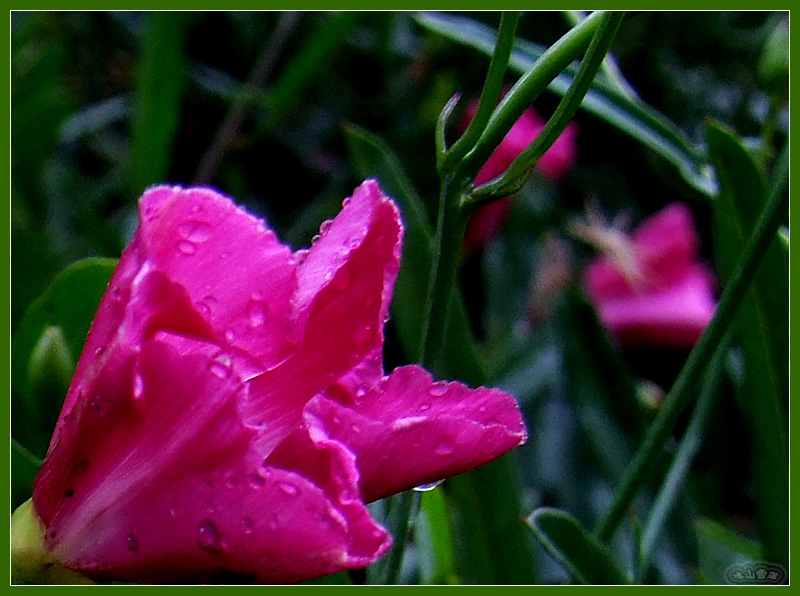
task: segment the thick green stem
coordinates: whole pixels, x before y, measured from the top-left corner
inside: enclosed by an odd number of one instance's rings
[[[746,291],[767,248],[782,222],[788,209],[789,197],[780,183],[770,197],[761,215],[742,257],[722,295],[713,318],[693,350],[666,398],[659,414],[621,480],[611,507],[593,531],[603,541],[610,539],[627,512],[639,489],[653,468],[666,441],[674,429],[680,415],[688,403],[711,358],[733,321],[736,314],[746,295]],[[782,178],[788,175],[788,171],[777,174]]]
[[[463,184],[457,184],[447,178],[443,183],[438,215],[434,261],[426,302],[425,323],[420,363],[430,370],[435,370],[444,341],[451,294],[456,281],[467,215],[461,211],[461,204],[465,191]]]

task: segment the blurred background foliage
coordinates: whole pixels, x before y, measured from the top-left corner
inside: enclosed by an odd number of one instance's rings
[[[136,199],[150,183],[212,184],[267,220],[294,249],[307,246],[323,220],[334,215],[370,165],[360,162],[346,131],[367,131],[383,141],[432,218],[439,190],[433,139],[435,120],[447,100],[458,90],[467,98],[479,95],[489,58],[422,25],[413,13],[141,12],[11,12],[11,331],[18,336],[25,311],[69,264],[86,257],[118,257],[137,225]],[[711,199],[676,175],[661,157],[601,119],[579,111],[578,163],[560,184],[535,176],[518,195],[506,225],[482,250],[464,256],[461,278],[465,306],[488,383],[508,389],[522,404],[532,439],[509,459],[520,486],[478,486],[458,479],[427,495],[406,561],[406,581],[523,583],[564,581],[569,577],[525,529],[525,557],[503,571],[473,547],[482,540],[485,549],[500,548],[503,534],[477,535],[461,517],[488,515],[479,492],[519,491],[518,511],[507,512],[513,521],[541,506],[564,508],[589,528],[607,507],[617,481],[687,355],[685,351],[661,348],[621,351],[608,337],[574,281],[592,252],[564,231],[592,199],[610,216],[623,212],[632,223],[677,199],[690,204],[701,232],[703,259],[715,264]],[[616,65],[640,100],[662,113],[693,143],[704,148],[710,118],[739,133],[763,174],[768,175],[789,131],[788,67],[782,68],[779,36],[788,34],[788,13],[756,12],[647,12],[628,15],[611,49]],[[733,399],[741,376],[741,354],[733,349],[725,364],[715,408],[703,427],[699,452],[640,581],[676,583],[719,580],[730,558],[760,547],[747,421]],[[12,448],[19,477],[11,508],[26,498],[32,471],[44,452],[54,419],[51,411],[36,428],[19,420],[25,389],[19,380],[13,388],[12,435],[22,443]],[[531,12],[521,19],[517,37],[548,46],[570,27],[570,16],[556,12]],[[656,478],[611,546],[623,568],[635,568],[637,532],[659,485]],[[392,320],[387,329],[386,368],[409,360]],[[567,281],[541,295],[535,283],[560,265]],[[547,93],[536,102],[536,110],[547,116],[557,105],[558,95]],[[26,338],[11,356],[26,361],[38,339]],[[496,28],[498,12],[459,15]],[[80,275],[102,280],[105,264],[95,264]],[[453,525],[442,529],[432,511],[449,516]],[[69,328],[68,344],[86,332],[78,325]],[[470,491],[477,495],[469,507],[455,503]],[[93,306],[99,297],[87,289],[82,299]],[[453,532],[452,550],[440,537]]]

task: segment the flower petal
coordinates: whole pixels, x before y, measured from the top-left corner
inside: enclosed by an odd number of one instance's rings
[[[598,313],[602,322],[621,343],[631,346],[640,345],[662,345],[681,348],[691,348],[699,338],[714,315],[716,305],[713,298],[713,278],[709,271],[699,265],[694,267],[681,279],[669,286],[647,293],[630,293],[624,296],[609,297],[597,302]]]
[[[95,578],[143,582],[248,581],[294,582],[369,563],[388,547],[388,535],[372,521],[357,499],[344,513],[315,482],[293,471],[261,466],[261,457],[251,451],[256,431],[242,424],[237,407],[246,388],[215,355],[217,348],[197,342],[195,354],[178,354],[166,338],[144,342],[123,409],[85,413],[82,419],[82,441],[73,456],[82,465],[72,466],[66,477],[67,494],[48,527],[47,544],[62,563]],[[347,516],[360,506],[360,516]]]
[[[525,441],[527,434],[516,401],[510,396],[497,389],[479,388],[474,390],[455,382],[434,382],[427,372],[415,365],[397,368],[381,386],[369,392],[354,406],[347,406],[319,394],[306,407],[305,416],[311,438],[319,444],[338,440],[356,455],[362,498],[369,502],[409,488],[468,471],[486,463]]]
[[[383,342],[383,328],[398,270],[402,228],[396,207],[383,195],[374,181],[367,181],[359,187],[345,204],[343,210],[324,230],[299,268],[297,291],[293,299],[299,351],[280,365],[252,380],[248,416],[262,416],[271,420],[271,427],[263,434],[260,448],[266,453],[301,422],[302,409],[307,401],[333,384],[372,386],[383,375],[379,359]]]
[[[147,257],[173,280],[185,287],[196,307],[219,333],[219,340],[260,360],[264,370],[283,360],[294,348],[286,341],[285,314],[296,285],[296,264],[290,249],[279,242],[272,230],[227,198],[210,189],[159,186],[148,190],[140,201],[141,233],[145,243]]]

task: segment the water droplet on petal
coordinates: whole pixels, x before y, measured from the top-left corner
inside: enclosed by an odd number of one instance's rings
[[[434,489],[441,485],[444,481],[444,478],[436,481],[429,483],[422,484],[412,489],[419,492],[426,492]]]
[[[246,310],[248,321],[251,328],[255,328],[264,325],[266,321],[266,308],[262,300],[252,298],[248,303]]]
[[[206,241],[212,236],[212,228],[210,224],[199,220],[190,220],[178,225],[178,234],[184,239],[190,242],[198,244]]]
[[[226,330],[224,335],[226,340],[230,343],[234,341],[235,337],[235,332],[231,329],[227,329],[229,330]]]
[[[297,264],[302,264],[306,258],[310,250],[306,249],[300,249],[300,250],[295,251],[294,256],[297,262]]]
[[[444,384],[434,384],[429,390],[429,394],[435,397],[439,397],[443,395],[447,392],[448,386]]]
[[[435,454],[444,456],[452,454],[455,450],[455,445],[451,437],[443,436],[437,442],[435,448]]]
[[[135,399],[140,399],[143,394],[144,388],[144,383],[141,374],[135,374],[133,382],[133,395]]]
[[[242,523],[246,534],[251,534],[254,530],[255,526],[255,522],[251,517],[246,516],[242,519]]]
[[[266,483],[266,479],[262,476],[258,474],[253,474],[250,478],[250,483],[253,488],[259,488],[263,487]]]
[[[219,533],[215,524],[211,520],[205,519],[200,522],[198,529],[199,531],[198,544],[201,549],[208,552],[219,552],[221,549],[221,543]]]
[[[134,552],[139,550],[138,540],[134,534],[130,533],[127,537],[127,546],[129,550]]]
[[[196,251],[196,245],[191,242],[186,240],[182,240],[178,245],[179,252],[183,254],[188,256],[193,255]]]
[[[332,220],[328,219],[321,223],[319,230],[320,234],[325,234],[330,228],[333,222]]]
[[[168,515],[171,519],[176,517],[177,512],[176,511],[174,508],[170,508],[168,511]]]
[[[225,354],[218,354],[209,364],[209,371],[220,379],[224,379],[230,376],[232,365],[230,358]]]
[[[298,495],[299,490],[296,486],[290,483],[286,482],[279,482],[278,486],[284,493],[290,496]]]
[[[313,246],[320,240],[321,236],[320,234],[317,234],[313,236],[311,240],[311,246]]]
[[[419,410],[422,411],[426,411],[430,409],[431,407],[431,405],[427,403],[424,403],[419,406]]]

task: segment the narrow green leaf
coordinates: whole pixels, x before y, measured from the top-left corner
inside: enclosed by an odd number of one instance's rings
[[[629,97],[614,84],[603,77],[597,77],[581,104],[581,108],[593,114],[643,144],[677,168],[684,179],[696,190],[707,196],[713,195],[716,188],[715,182],[708,173],[704,149],[695,145],[673,124],[656,111],[639,100]],[[418,14],[416,19],[419,24],[454,41],[488,54],[493,51],[496,35],[494,29],[467,17],[436,12]],[[520,73],[528,72],[539,57],[545,52],[545,48],[518,37],[510,61],[510,68]],[[562,96],[567,92],[578,70],[576,66],[570,66],[550,83],[547,89]]]
[[[615,557],[604,545],[587,531],[576,518],[564,511],[552,508],[539,508],[529,516],[529,525],[537,539],[544,547],[571,575],[579,583],[597,585],[618,585],[631,583]]]
[[[12,339],[11,354],[12,434],[36,456],[44,456],[53,429],[52,425],[58,412],[43,412],[30,408],[32,404],[28,368],[34,350],[48,327],[58,326],[69,353],[75,357],[80,354],[92,320],[116,264],[114,259],[87,259],[73,264],[57,276],[41,297],[31,304]]]
[[[726,572],[732,565],[751,563],[755,561],[760,561],[763,557],[763,552],[760,545],[742,537],[732,530],[710,519],[704,518],[694,523],[698,542],[698,555],[700,580],[709,584],[727,584],[731,582],[726,576]]]
[[[740,404],[744,418],[750,425],[760,534],[769,560],[788,567],[789,547],[788,422],[787,407],[789,395],[789,301],[788,273],[779,239],[775,234],[769,245],[735,321],[735,325],[745,358],[744,375]],[[715,240],[721,273],[726,277],[730,275],[751,234],[758,215],[767,201],[767,190],[757,165],[742,143],[731,133],[716,125],[709,124],[708,135],[711,154],[722,189],[714,211]]]
[[[142,42],[141,56],[138,69],[136,99],[132,125],[131,153],[131,177],[133,196],[137,196],[148,186],[165,180],[169,171],[173,142],[179,123],[181,95],[187,70],[183,50],[186,14],[180,12],[160,11],[148,13],[147,27]]]

